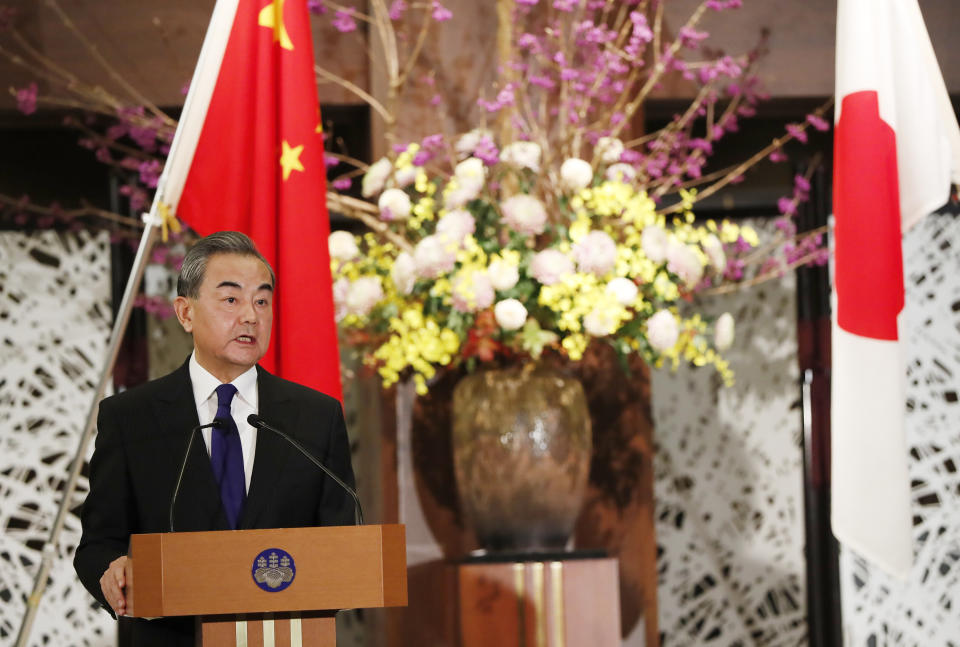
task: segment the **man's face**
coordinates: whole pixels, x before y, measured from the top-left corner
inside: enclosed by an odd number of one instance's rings
[[[226,253],[212,255],[208,258],[204,277],[197,298],[177,297],[174,303],[178,318],[184,329],[193,335],[196,358],[199,364],[224,383],[229,382],[256,364],[265,353],[269,344],[273,315],[272,306],[273,292],[270,274],[266,266],[257,257]]]

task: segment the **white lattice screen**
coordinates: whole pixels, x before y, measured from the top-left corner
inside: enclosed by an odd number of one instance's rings
[[[960,260],[960,215],[934,215],[925,219],[905,235],[904,241],[907,378],[906,431],[911,460],[909,467],[912,482],[915,562],[909,577],[903,582],[889,576],[845,549],[840,560],[845,642],[848,646],[890,646],[947,647],[960,645],[960,470]]]
[[[790,277],[705,303],[714,316],[729,310],[736,318],[736,340],[727,355],[736,374],[736,386],[723,389],[710,369],[681,368],[674,374],[666,370],[654,371],[652,395],[655,424],[655,486],[659,580],[658,598],[660,627],[663,647],[685,647],[698,645],[779,646],[807,644],[801,434],[797,361],[795,281]]]
[[[0,460],[0,645],[13,645],[40,558],[38,547],[45,541],[60,501],[58,490],[63,486],[98,380],[111,323],[109,242],[106,234],[41,232],[33,234],[0,232]],[[30,645],[113,645],[114,622],[107,614],[93,609],[93,600],[78,582],[72,566],[73,550],[79,538],[79,520],[70,514],[31,637]],[[73,505],[82,501],[87,485],[83,479]]]

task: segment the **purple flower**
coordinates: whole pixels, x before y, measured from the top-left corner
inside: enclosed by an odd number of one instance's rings
[[[414,156],[412,162],[416,166],[423,166],[432,160],[435,155],[429,151],[425,150],[419,150]]]
[[[129,135],[140,147],[148,151],[155,150],[156,143],[157,131],[152,128],[134,126],[130,128]]]
[[[388,13],[391,20],[400,20],[408,7],[407,3],[403,0],[393,0],[390,6]]]
[[[803,176],[798,174],[794,177],[795,189],[799,192],[804,194],[808,194],[811,188],[809,181]]]
[[[438,151],[442,149],[444,143],[444,139],[443,135],[438,133],[426,136],[421,143],[421,148],[431,151]]]
[[[155,264],[164,264],[166,259],[168,250],[162,246],[158,246],[154,248],[151,254],[151,262]]]
[[[807,135],[803,127],[799,124],[791,123],[792,124],[787,124],[786,129],[787,133],[794,137],[799,141],[803,143],[807,143],[808,139]]]
[[[553,80],[546,76],[540,75],[531,75],[528,79],[529,83],[536,86],[544,88],[549,90],[555,88],[556,84]]]
[[[338,10],[332,23],[335,28],[342,33],[346,33],[354,31],[357,29],[357,24],[353,16],[353,12],[352,8],[347,10]]]
[[[786,154],[779,147],[770,153],[769,157],[770,161],[775,163],[780,162],[786,161],[788,158]]]
[[[575,9],[577,4],[577,0],[554,0],[553,4],[553,8],[559,11],[567,12],[571,12]]]
[[[524,33],[518,38],[517,43],[521,49],[528,49],[535,52],[540,50],[540,41],[536,35],[529,33]]]
[[[713,150],[711,143],[705,139],[700,138],[696,138],[690,140],[689,144],[692,149],[696,150],[700,150],[708,155],[712,154]]]
[[[796,215],[797,209],[797,203],[793,198],[781,197],[777,202],[778,211],[785,215],[791,216]]]
[[[486,165],[491,166],[495,165],[499,160],[499,151],[497,147],[489,136],[484,136],[477,145],[473,152],[474,156],[482,160]]]
[[[783,233],[787,237],[793,237],[796,233],[796,224],[789,216],[782,216],[775,221],[775,227]]]
[[[707,0],[706,5],[708,8],[719,11],[726,9],[731,9],[740,8],[742,5],[742,0]]]
[[[828,122],[821,117],[817,115],[813,114],[807,114],[806,121],[816,129],[821,132],[829,130],[830,126]]]
[[[699,43],[708,37],[709,33],[705,31],[698,31],[691,27],[683,26],[678,33],[678,38],[683,46],[693,49],[696,49],[699,45]]]
[[[17,107],[23,114],[28,115],[33,114],[36,110],[37,103],[38,87],[35,82],[31,82],[27,87],[16,90],[16,97]]]
[[[108,149],[102,146],[96,149],[95,155],[96,159],[101,162],[107,164],[113,163],[113,160]]]
[[[437,0],[433,0],[432,5],[432,16],[435,21],[440,22],[444,22],[450,20],[452,17],[452,13],[447,9]]]
[[[156,188],[158,183],[160,173],[162,169],[162,164],[157,160],[150,160],[140,164],[138,168],[140,180],[140,182],[150,188]]]
[[[326,13],[327,9],[321,0],[307,0],[307,7],[309,12],[316,15],[320,15]]]
[[[121,123],[110,126],[106,131],[105,135],[108,140],[114,141],[126,135],[128,131],[128,125]]]
[[[337,190],[342,191],[348,190],[352,186],[352,182],[351,178],[345,177],[336,178],[332,183],[333,188]]]
[[[332,156],[325,155],[324,160],[325,168],[329,169],[334,167],[339,164],[339,160]]]

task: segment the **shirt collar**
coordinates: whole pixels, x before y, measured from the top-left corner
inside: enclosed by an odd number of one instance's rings
[[[195,353],[191,353],[189,364],[189,373],[192,384],[195,401],[198,408],[215,394],[215,390],[222,383],[198,363]],[[256,411],[258,407],[257,372],[255,365],[231,382],[237,389],[239,396]]]

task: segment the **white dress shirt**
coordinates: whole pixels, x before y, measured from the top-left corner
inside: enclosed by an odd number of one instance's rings
[[[231,414],[238,428],[242,451],[246,492],[249,492],[255,453],[257,430],[247,423],[247,416],[258,413],[257,367],[252,367],[231,382],[238,389],[231,402]],[[217,388],[222,383],[198,363],[192,353],[189,362],[189,372],[200,425],[212,423],[218,408]],[[211,452],[212,427],[202,430],[208,457]]]

